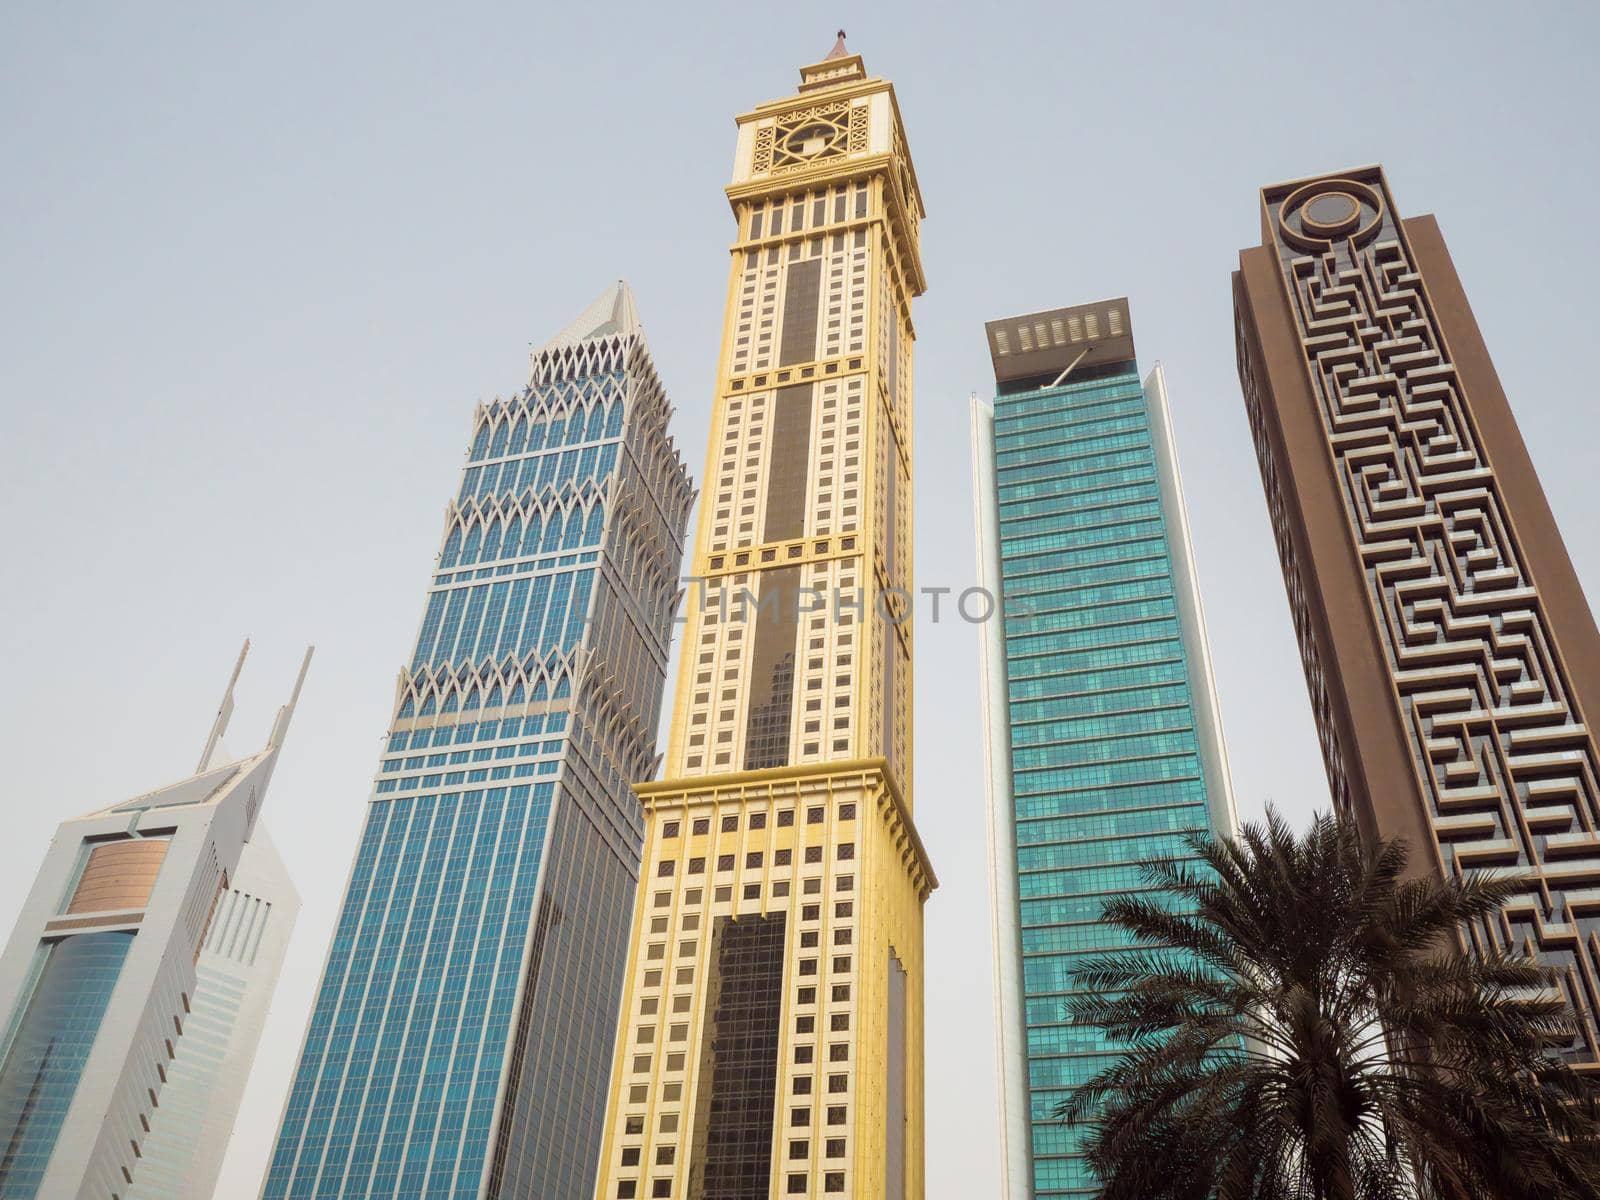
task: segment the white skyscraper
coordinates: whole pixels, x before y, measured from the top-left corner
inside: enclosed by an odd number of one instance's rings
[[[211,1200],[236,1117],[246,1079],[257,1049],[300,901],[282,862],[261,825],[244,846],[230,888],[219,902],[196,965],[197,986],[177,1056],[170,1065],[159,1108],[151,1114],[151,1128],[128,1200]]]
[[[0,1193],[7,1200],[148,1200],[210,1197],[299,900],[256,820],[310,659],[309,650],[289,703],[280,710],[265,748],[237,760],[216,764],[244,652],[239,659],[194,775],[59,826],[0,961]]]

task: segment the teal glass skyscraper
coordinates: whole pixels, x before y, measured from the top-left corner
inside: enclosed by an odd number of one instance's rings
[[[1072,1088],[1102,1070],[1115,1050],[1096,1031],[1070,1026],[1065,1010],[1079,962],[1131,944],[1099,918],[1107,898],[1144,888],[1139,864],[1156,856],[1186,856],[1185,833],[1233,831],[1232,799],[1161,367],[1141,381],[1125,298],[990,322],[986,327],[996,381],[994,403],[973,402],[973,449],[980,583],[999,603],[983,627],[982,656],[1004,1200],[1093,1196],[1099,1189],[1079,1151],[1083,1131],[1064,1128],[1051,1114]]]
[[[614,1032],[641,851],[642,813],[629,785],[655,774],[657,728],[692,484],[667,431],[669,412],[626,286],[619,283],[533,356],[531,383],[516,396],[478,407],[460,489],[450,506],[415,648],[400,678],[388,740],[264,1184],[264,1197],[474,1198],[535,1196],[587,1200],[593,1193]]]

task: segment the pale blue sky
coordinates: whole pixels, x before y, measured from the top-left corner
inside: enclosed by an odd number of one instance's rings
[[[1583,580],[1600,593],[1600,545],[1593,518],[1596,418],[1589,373],[1597,264],[1596,5],[1406,5],[971,5],[954,20],[925,5],[211,5],[14,0],[0,10],[0,487],[10,541],[0,569],[0,746],[9,765],[0,864],[0,924],[9,924],[56,822],[189,770],[242,635],[256,639],[230,746],[260,741],[308,640],[320,648],[266,813],[307,902],[218,1196],[254,1196],[319,968],[476,400],[521,386],[528,343],[545,340],[616,276],[631,280],[695,476],[700,476],[731,229],[724,197],[737,110],[788,92],[842,23],[871,71],[895,79],[929,212],[924,247],[930,290],[917,306],[917,582],[961,587],[973,579],[966,396],[989,385],[983,319],[1127,293],[1141,359],[1166,364],[1238,795],[1246,817],[1271,799],[1298,816],[1325,802],[1325,789],[1234,371],[1228,270],[1259,234],[1255,189],[1284,178],[1382,160],[1404,214],[1437,212]],[[950,622],[919,631],[916,815],[944,885],[927,906],[929,1197],[942,1200],[993,1195],[996,1161],[974,630]]]

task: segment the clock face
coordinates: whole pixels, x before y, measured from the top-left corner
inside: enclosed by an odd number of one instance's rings
[[[776,120],[769,136],[770,158],[762,159],[761,150],[757,150],[758,170],[790,170],[802,168],[819,161],[850,153],[852,129],[859,125],[864,134],[866,110],[841,102],[789,114]]]
[[[795,130],[785,137],[785,150],[798,157],[809,158],[821,153],[828,148],[830,141],[836,130],[828,124],[812,123]]]

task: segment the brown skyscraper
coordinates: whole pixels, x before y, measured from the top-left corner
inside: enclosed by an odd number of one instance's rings
[[[1564,989],[1585,1022],[1573,1059],[1600,1068],[1600,754],[1591,723],[1600,719],[1600,636],[1434,217],[1400,218],[1378,167],[1267,187],[1262,193],[1263,246],[1245,250],[1233,279],[1239,371],[1334,799],[1368,835],[1407,838],[1415,871],[1455,872],[1484,868],[1520,873],[1527,888],[1502,919],[1468,932],[1474,943],[1526,949],[1565,970]]]

